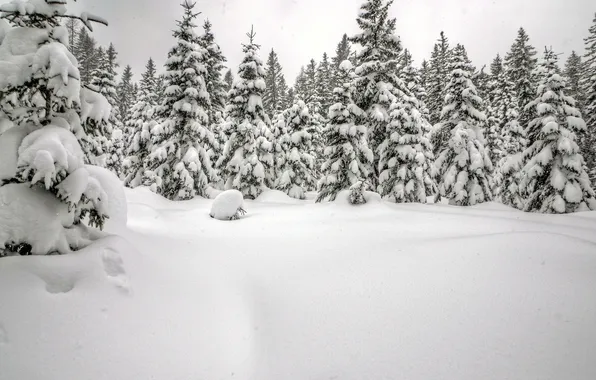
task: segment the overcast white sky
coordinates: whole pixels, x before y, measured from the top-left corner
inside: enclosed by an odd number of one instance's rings
[[[573,49],[583,54],[583,41],[596,11],[596,2],[592,0],[395,0],[390,14],[397,19],[397,33],[401,36],[403,45],[411,51],[417,64],[429,56],[440,31],[444,30],[452,44],[463,43],[475,65],[479,67],[490,62],[496,53],[504,54],[513,42],[518,28],[522,26],[528,31],[533,45],[541,52],[546,44],[566,57]],[[319,60],[325,50],[331,57],[343,33],[354,34],[358,29],[355,19],[363,0],[198,0],[196,10],[201,11],[200,22],[208,17],[212,23],[216,38],[228,60],[228,66],[235,68],[242,58],[241,43],[246,41],[245,33],[254,25],[263,61],[272,47],[278,52],[288,82],[292,83],[300,68],[312,58]],[[109,19],[110,27],[97,26],[94,34],[101,44],[114,43],[119,53],[119,60],[122,65],[131,64],[137,79],[150,55],[161,67],[174,41],[171,32],[182,13],[179,0],[78,0],[73,9],[83,9]]]

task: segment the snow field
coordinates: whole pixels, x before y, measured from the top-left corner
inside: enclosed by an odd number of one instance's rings
[[[494,203],[465,208],[442,205],[396,205],[378,201],[355,207],[342,202],[316,204],[311,201],[296,201],[279,192],[264,192],[256,201],[245,201],[250,213],[234,223],[219,223],[208,216],[212,200],[201,199],[172,203],[142,188],[126,191],[129,210],[128,228],[118,232],[122,237],[108,237],[79,252],[67,256],[11,257],[0,259],[0,361],[0,379],[75,379],[84,374],[86,379],[178,379],[201,378],[238,379],[355,379],[538,379],[594,379],[596,343],[596,215],[592,212],[561,216],[522,213]]]

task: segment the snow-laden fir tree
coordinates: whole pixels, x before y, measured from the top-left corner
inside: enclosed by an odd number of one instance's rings
[[[265,76],[266,88],[263,98],[263,103],[266,112],[270,118],[284,110],[285,100],[287,90],[281,64],[280,63],[276,52],[272,49],[268,57],[266,64],[266,72]]]
[[[583,103],[584,107],[583,110],[587,127],[584,138],[582,142],[582,146],[587,166],[594,186],[596,186],[596,149],[593,148],[596,146],[596,14],[592,25],[589,30],[589,35],[584,39],[585,47],[583,79],[581,84],[582,92],[584,95]]]
[[[580,110],[583,106],[584,102],[581,86],[582,73],[583,69],[582,58],[573,50],[567,59],[563,73],[566,84],[566,92],[576,100],[577,105]]]
[[[125,129],[126,133],[126,158],[123,164],[123,170],[124,184],[129,187],[133,188],[141,185],[145,169],[145,162],[150,152],[151,146],[151,129],[155,127],[157,123],[154,119],[157,104],[156,83],[157,79],[156,74],[156,69],[153,59],[149,58],[140,82],[137,100],[131,110],[131,114],[126,123]]]
[[[166,85],[166,81],[164,76],[163,73],[161,74],[157,74],[156,76],[155,83],[154,92],[156,96],[156,102],[158,105],[163,103],[165,99]],[[136,97],[137,97],[137,99],[140,94],[140,85]]]
[[[279,79],[278,83],[279,93],[282,95],[280,99],[280,110],[282,111],[290,107],[293,103],[293,101],[290,101],[288,97],[290,89],[288,86],[284,76],[282,75]]]
[[[334,201],[340,191],[350,189],[353,185],[364,182],[369,175],[373,159],[373,152],[368,146],[366,137],[367,131],[365,126],[357,123],[361,118],[363,111],[355,105],[352,97],[355,90],[353,79],[353,65],[346,59],[339,67],[336,73],[338,82],[342,84],[334,90],[333,99],[335,103],[329,109],[329,121],[325,128],[324,133],[326,143],[325,152],[325,161],[321,168],[323,176],[319,182],[319,191],[317,203],[326,199]]]
[[[478,94],[482,99],[486,99],[488,97],[489,87],[489,83],[491,78],[489,74],[485,71],[486,67],[484,66],[479,70],[474,73],[472,79],[475,84],[477,88]]]
[[[314,59],[311,59],[304,72],[304,86],[306,91],[304,99],[298,98],[304,101],[311,117],[309,122],[308,131],[312,137],[312,141],[310,154],[314,157],[315,161],[314,175],[318,180],[320,177],[320,168],[323,162],[323,157],[324,143],[322,133],[326,120],[326,115],[327,111],[322,108],[322,98],[319,90],[321,89],[318,84],[318,67]],[[314,187],[308,190],[315,190]]]
[[[200,39],[194,31],[195,25],[194,21],[198,14],[193,11],[195,4],[188,0],[182,3],[184,13],[182,19],[177,22],[178,28],[172,33],[177,43],[169,52],[165,65],[166,92],[164,102],[157,108],[154,116],[158,121],[159,125],[151,129],[152,139],[151,153],[145,160],[145,169],[143,183],[150,186],[151,190],[171,200],[185,200],[200,196],[206,196],[209,184],[217,181],[217,175],[212,165],[208,151],[215,145],[215,138],[209,127],[209,112],[210,100],[205,79],[209,74],[207,68],[210,55],[207,49],[201,46]]]
[[[426,105],[427,95],[426,91],[422,84],[421,74],[413,65],[412,56],[406,48],[403,54],[403,67],[400,76],[408,89],[418,103],[417,107],[422,120],[423,144],[425,157],[424,170],[425,185],[427,196],[435,195],[437,191],[436,178],[436,169],[434,165],[435,158],[430,140],[431,138],[432,127],[429,121],[430,117],[429,111]]]
[[[504,74],[504,70],[501,57],[497,55],[491,64],[491,72],[489,82],[487,86],[488,90],[485,98],[487,107],[486,140],[486,146],[490,159],[494,166],[504,157],[503,136],[502,128],[505,123],[506,111],[512,107],[517,110],[517,103],[512,104],[508,101],[514,98],[512,84]]]
[[[418,109],[418,104],[415,98],[404,95],[393,102],[389,111],[390,115],[386,138],[379,146],[379,179],[378,192],[384,198],[396,203],[411,202],[426,203],[426,196],[433,193],[434,177],[428,174],[429,168],[433,168],[433,163],[427,155],[431,150],[430,143],[424,134],[424,121]],[[428,185],[432,189],[427,189]]]
[[[112,132],[112,125],[109,120],[102,119],[98,120],[89,118],[82,122],[82,124],[85,134],[82,145],[83,150],[87,159],[86,163],[106,168],[109,154],[109,142]],[[98,61],[94,63],[95,69],[91,77],[91,81],[96,83],[90,83],[86,86],[92,91],[101,93],[102,88],[104,92],[101,94],[105,97],[109,84],[105,82],[107,71],[101,70],[100,66],[101,62],[106,62],[105,52],[101,46],[94,53],[94,58]],[[102,85],[101,89],[98,85]]]
[[[527,127],[528,147],[523,154],[525,164],[522,175],[521,191],[525,199],[524,211],[547,213],[568,213],[585,210],[596,210],[596,201],[584,164],[584,160],[576,141],[577,133],[587,128],[580,113],[575,106],[575,100],[565,94],[565,83],[561,75],[557,73],[557,58],[551,49],[545,49],[544,57],[538,70],[540,80],[536,93],[536,99],[527,105],[536,116]]]
[[[296,98],[294,88],[290,87],[287,92],[285,105],[284,109],[286,109],[290,107],[294,102]]]
[[[440,122],[441,130],[446,132],[448,139],[447,144],[443,147],[436,160],[436,165],[438,172],[440,196],[448,199],[451,204],[462,206],[473,205],[491,200],[490,176],[493,168],[489,157],[484,145],[483,126],[486,120],[485,114],[481,112],[482,102],[471,79],[473,69],[466,58],[465,51],[461,45],[454,47],[451,67],[451,78],[447,86],[445,101]]]
[[[502,129],[503,155],[497,165],[494,181],[497,185],[495,197],[503,204],[523,210],[524,206],[524,202],[523,197],[520,191],[520,184],[522,177],[523,159],[522,155],[526,145],[525,131],[518,121],[518,113],[516,109],[516,100],[514,96],[510,96],[509,106],[506,110],[504,122]]]
[[[426,88],[428,95],[428,101],[427,105],[430,112],[430,121],[432,125],[438,123],[440,119],[445,96],[445,90],[450,78],[450,73],[451,51],[448,39],[442,30],[439,38],[435,44],[431,56],[428,69],[428,78],[426,82]]]
[[[306,99],[308,91],[307,86],[307,80],[305,72],[305,68],[306,67],[302,66],[295,80],[294,91],[294,99],[298,98],[302,99]]]
[[[307,105],[311,105],[318,108],[317,110],[312,109],[312,112],[319,112],[321,105],[321,100],[317,85],[317,64],[315,60],[311,59],[306,67],[304,72],[305,80],[305,92],[303,100]]]
[[[337,88],[343,86],[343,83],[341,83],[341,79],[344,75],[340,69],[340,65],[351,56],[351,46],[347,34],[344,34],[341,40],[338,44],[335,51],[335,56],[331,60],[331,81],[330,86],[332,93],[336,87]]]
[[[118,103],[119,112],[120,116],[120,124],[125,125],[131,115],[131,108],[134,103],[136,98],[136,94],[133,87],[133,74],[131,66],[127,65],[124,69],[121,78],[120,82],[117,89]]]
[[[220,47],[215,41],[215,37],[212,31],[212,25],[207,19],[203,25],[204,34],[200,36],[199,43],[207,52],[207,57],[205,58],[207,73],[205,77],[206,86],[209,97],[209,106],[207,109],[207,113],[209,120],[209,129],[215,136],[215,143],[211,145],[209,151],[210,159],[213,165],[217,161],[225,143],[218,138],[220,134],[221,125],[224,120],[225,107],[227,102],[227,84],[223,78],[222,73],[226,59],[223,54]],[[160,100],[158,94],[158,104],[163,103],[163,98]]]
[[[518,108],[520,111],[519,121],[522,126],[526,126],[532,117],[532,115],[525,107],[527,104],[535,99],[535,93],[536,85],[533,73],[536,66],[537,59],[535,58],[536,52],[533,46],[529,45],[529,36],[523,28],[519,28],[517,36],[510,50],[505,57],[505,64],[508,80],[513,83],[516,97],[518,101]]]
[[[286,134],[286,121],[284,116],[287,112],[282,112],[277,114],[273,117],[271,125],[272,137],[272,145],[273,165],[269,168],[269,172],[268,174],[271,179],[271,188],[277,188],[282,169],[284,169],[286,156],[285,151],[286,147],[283,143],[283,138]]]
[[[226,87],[225,86],[226,95],[231,90],[234,80],[234,78],[231,69],[230,69],[228,70],[227,70],[224,76],[224,80]]]
[[[113,45],[111,43],[105,53],[98,49],[97,57],[98,61],[98,66],[93,74],[91,85],[106,98],[111,107],[111,112],[103,136],[106,140],[105,153],[106,155],[105,166],[119,177],[121,173],[122,156],[123,154],[121,147],[122,144],[121,139],[122,131],[118,132],[122,127],[120,120],[118,109],[118,103],[116,83],[115,81],[117,64],[116,59],[117,54]],[[117,139],[114,142],[113,137]]]
[[[83,225],[102,227],[106,219],[109,198],[104,189],[104,180],[93,175],[102,169],[85,165],[85,157],[81,147],[85,134],[81,125],[91,119],[97,122],[108,120],[110,110],[109,102],[100,94],[81,87],[80,74],[75,57],[68,49],[68,32],[60,22],[67,13],[66,2],[16,1],[0,5],[0,12],[14,27],[7,31],[0,42],[0,100],[2,112],[14,123],[13,127],[0,135],[0,149],[4,158],[0,170],[0,198],[4,200],[0,234],[0,248],[28,246],[27,250],[34,254],[65,253],[89,243],[89,233]],[[92,22],[108,23],[99,18],[86,13],[81,20],[89,30]],[[14,55],[14,46],[18,46],[18,54]],[[54,219],[48,220],[47,216],[55,214]],[[31,209],[36,207],[48,208],[44,210]],[[45,223],[40,231],[38,223]]]
[[[443,125],[444,118],[443,111],[447,101],[445,100],[450,82],[453,78],[453,65],[465,67],[465,69],[470,75],[466,77],[473,85],[473,77],[474,69],[468,57],[464,46],[459,44],[449,52],[450,61],[448,67],[450,71],[444,91],[445,96],[444,97],[441,110],[441,119],[432,126],[431,137],[431,141],[435,156],[438,156],[447,146],[452,126],[448,125]],[[485,102],[481,102],[475,106],[475,110],[484,114]],[[486,121],[485,119],[478,122],[484,126],[485,127]],[[475,94],[479,96],[476,88]]]
[[[64,26],[66,27],[68,34],[68,48],[70,52],[74,54],[76,46],[77,37],[80,25],[77,19],[73,18],[66,18],[64,21]]]
[[[212,25],[207,19],[203,25],[204,32],[199,39],[199,45],[208,53],[204,59],[207,72],[204,79],[210,102],[207,111],[212,131],[213,126],[218,120],[217,114],[223,115],[225,109],[227,96],[226,85],[221,73],[225,66],[226,59],[221,51],[220,47],[215,41],[215,37],[212,31]]]
[[[98,57],[98,50],[97,43],[93,37],[88,32],[86,27],[82,26],[79,30],[74,50],[75,58],[76,56],[80,69],[81,81],[83,85],[89,84],[92,80],[93,74],[97,67],[99,62]]]
[[[390,115],[389,109],[394,100],[405,95],[410,96],[409,90],[396,73],[402,48],[399,38],[395,34],[395,19],[389,19],[388,10],[392,2],[383,0],[368,0],[362,5],[357,19],[361,32],[350,39],[351,42],[361,45],[362,49],[357,54],[357,58],[360,64],[355,70],[355,84],[356,90],[354,99],[356,104],[365,112],[363,123],[367,126],[368,144],[375,154],[373,168],[369,179],[371,187],[376,188],[378,184],[379,167],[378,162],[378,147],[386,138]]]
[[[300,199],[305,199],[306,192],[315,186],[314,170],[315,160],[311,153],[312,149],[312,137],[308,130],[312,122],[310,113],[308,108],[302,100],[297,100],[292,107],[285,111],[283,117],[285,124],[283,128],[284,134],[280,138],[279,144],[280,144],[283,157],[283,162],[279,169],[276,185],[277,189],[284,192],[293,198]]]
[[[247,34],[250,43],[243,45],[244,57],[238,69],[238,77],[229,93],[229,103],[227,107],[227,120],[226,127],[229,138],[217,165],[224,180],[226,189],[236,189],[242,192],[244,198],[255,199],[262,191],[266,184],[266,174],[273,163],[273,158],[271,153],[272,145],[268,140],[266,134],[268,118],[265,113],[262,102],[262,97],[266,88],[264,77],[265,73],[262,60],[258,56],[259,47],[254,41],[255,34],[253,30]]]
[[[328,57],[327,53],[324,53],[322,59],[317,68],[316,79],[316,91],[318,95],[321,106],[320,115],[326,118],[330,107],[333,103],[332,95],[334,88],[332,88],[332,68],[330,63]]]

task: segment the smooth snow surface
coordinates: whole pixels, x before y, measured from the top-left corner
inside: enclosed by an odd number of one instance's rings
[[[127,191],[129,213],[128,228],[120,231],[121,237],[107,237],[72,255],[0,258],[0,380],[143,379],[167,380],[212,379],[291,380],[322,379],[355,380],[405,379],[502,380],[594,380],[596,371],[596,212],[557,216],[522,213],[492,202],[468,208],[443,205],[393,204],[373,201],[359,208],[341,202],[314,204],[312,200],[283,205],[272,192],[275,202],[246,201],[250,213],[234,223],[222,223],[209,218],[211,199],[171,203],[143,188]]]

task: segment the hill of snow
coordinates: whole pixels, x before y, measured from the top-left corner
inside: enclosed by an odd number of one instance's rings
[[[552,379],[595,380],[596,374],[596,212],[554,216],[523,213],[492,203],[466,208],[443,205],[399,205],[377,202],[355,207],[344,203],[316,204],[311,200],[294,202],[278,193],[263,194],[257,201],[245,201],[246,215],[236,221],[219,221],[208,217],[212,199],[172,203],[142,188],[128,191],[128,228],[108,231],[121,236],[109,236],[74,254],[62,256],[7,257],[0,259],[0,380],[141,379],[169,380],[204,379],[304,380],[309,379],[360,380],[364,379],[453,380]]]

